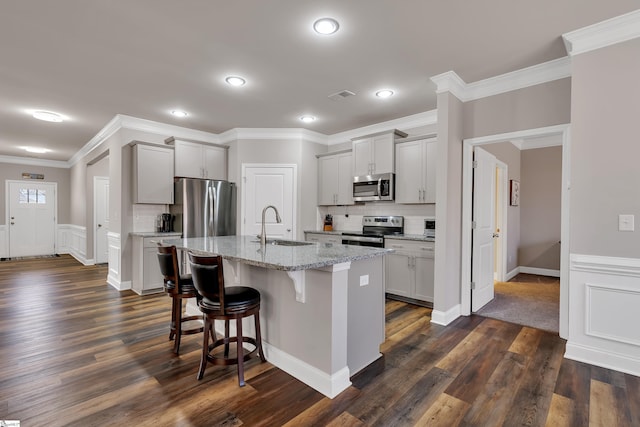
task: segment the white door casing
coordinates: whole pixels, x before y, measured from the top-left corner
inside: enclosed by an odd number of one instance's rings
[[[289,164],[242,164],[243,183],[244,183],[241,211],[242,219],[241,234],[256,236],[261,233],[261,222],[262,212],[265,207],[271,205],[276,207],[283,222],[277,223],[273,209],[268,209],[265,216],[265,225],[267,237],[274,238],[296,239],[296,190],[297,166]]]
[[[474,152],[473,205],[473,220],[474,224],[472,240],[472,281],[474,285],[472,293],[472,311],[477,311],[494,298],[494,282],[495,252],[494,239],[495,233],[496,167],[496,157],[479,147],[475,147]]]
[[[7,210],[6,215],[8,226],[9,237],[8,241],[9,245],[7,252],[9,257],[48,255],[55,255],[57,203],[57,183],[26,181],[16,181],[6,180],[6,202]]]
[[[498,236],[495,241],[496,248],[495,253],[496,258],[495,261],[495,280],[504,282],[507,275],[507,229],[507,210],[509,201],[508,182],[508,165],[497,159],[496,182],[496,223],[495,225]]]
[[[108,263],[108,247],[107,234],[109,230],[109,177],[94,177],[94,256],[96,264],[104,263]]]

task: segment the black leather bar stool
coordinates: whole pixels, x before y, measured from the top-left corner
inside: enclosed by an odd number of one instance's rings
[[[194,298],[200,301],[201,297],[194,286],[191,275],[180,275],[176,246],[164,246],[158,243],[158,258],[161,272],[164,277],[164,290],[172,299],[172,313],[169,338],[170,340],[174,339],[174,353],[179,354],[180,341],[182,335],[196,334],[204,330],[201,316],[189,316],[183,317],[183,299]]]
[[[242,286],[225,287],[222,260],[221,256],[198,256],[190,253],[189,258],[195,287],[202,297],[198,304],[205,317],[204,336],[201,363],[197,377],[199,381],[203,376],[207,363],[219,365],[228,365],[237,364],[239,386],[244,386],[244,362],[248,360],[257,352],[262,362],[266,361],[262,348],[259,317],[260,303],[260,293],[254,288]],[[242,319],[254,315],[256,338],[243,336]],[[225,320],[225,337],[216,340],[214,320]],[[236,320],[236,337],[229,337],[229,320]],[[236,343],[236,357],[229,357],[229,343]],[[247,352],[244,348],[243,343],[248,343],[254,346],[253,350]],[[214,354],[214,350],[224,344],[224,352]],[[213,338],[213,343],[209,345],[209,334]]]

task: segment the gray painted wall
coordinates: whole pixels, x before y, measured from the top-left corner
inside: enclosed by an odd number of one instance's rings
[[[0,224],[6,224],[6,220],[5,216],[6,210],[6,180],[22,180],[22,173],[26,172],[40,174],[44,175],[44,182],[54,182],[58,184],[58,199],[57,203],[58,215],[58,224],[65,224],[70,223],[70,196],[71,192],[70,183],[70,171],[66,168],[60,168],[2,163],[0,165]]]
[[[562,146],[556,146],[536,149],[526,150],[521,151],[520,220],[520,245],[518,249],[519,266],[560,270],[561,207],[562,173]]]
[[[464,121],[464,138],[469,138],[503,133],[569,123],[571,118],[571,77],[550,82],[472,101],[466,102],[463,107]]]
[[[619,257],[640,258],[640,166],[640,145],[638,141],[638,124],[640,108],[640,85],[637,80],[640,73],[640,39],[635,39],[623,43],[581,54],[572,58],[572,116],[570,221],[571,236],[570,253]],[[635,214],[636,232],[618,232],[618,214]]]

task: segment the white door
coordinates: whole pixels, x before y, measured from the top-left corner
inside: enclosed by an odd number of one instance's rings
[[[56,206],[56,195],[57,183],[22,181],[7,181],[8,212],[9,224],[9,247],[8,252],[10,257],[49,255],[55,254]]]
[[[296,174],[296,165],[243,165],[243,183],[244,181],[242,212],[243,223],[242,228],[242,234],[256,236],[261,233],[262,212],[265,207],[271,205],[276,207],[280,215],[282,222],[278,224],[273,209],[267,209],[265,217],[266,233],[267,237],[276,238],[295,239],[296,212],[295,208]]]
[[[95,217],[94,224],[95,253],[94,254],[96,264],[104,263],[108,263],[108,252],[107,235],[109,228],[109,177],[94,177],[94,213]]]
[[[496,179],[496,157],[476,146],[474,152],[473,187],[473,216],[474,226],[472,236],[472,281],[474,285],[472,289],[472,311],[477,311],[494,298],[494,250]]]

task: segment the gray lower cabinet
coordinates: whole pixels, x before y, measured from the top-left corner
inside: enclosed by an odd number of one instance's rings
[[[157,245],[155,242],[160,238],[156,237],[151,237],[133,236],[133,265],[132,290],[140,295],[152,293],[162,292],[164,279],[160,271],[157,255]]]
[[[342,235],[338,234],[318,233],[310,232],[305,232],[305,241],[316,242],[326,243],[341,244],[342,242]]]
[[[398,239],[385,239],[385,248],[395,249],[394,253],[386,255],[385,276],[385,290],[387,294],[433,303],[434,293],[434,242],[411,241]]]

